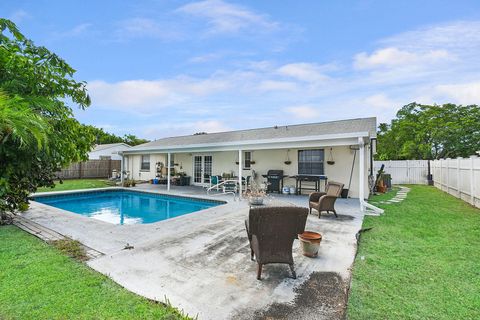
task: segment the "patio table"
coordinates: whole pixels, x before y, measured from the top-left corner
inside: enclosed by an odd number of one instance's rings
[[[300,195],[302,194],[302,190],[309,190],[317,192],[321,191],[320,190],[320,186],[322,179],[324,182],[324,190],[326,187],[328,178],[324,175],[297,175],[293,176],[290,176],[296,180],[296,195]],[[311,185],[302,187],[302,182],[314,182],[314,186],[312,187]]]

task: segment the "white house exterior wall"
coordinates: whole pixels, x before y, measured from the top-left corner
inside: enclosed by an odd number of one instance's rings
[[[298,150],[303,150],[306,148],[291,148],[289,152],[290,165],[285,164],[287,149],[259,150],[243,150],[252,152],[252,160],[256,162],[251,167],[257,174],[257,182],[262,182],[264,179],[261,174],[266,174],[269,169],[279,169],[284,170],[285,175],[296,175],[298,172]],[[227,173],[234,172],[237,176],[238,166],[235,162],[238,160],[238,151],[215,151],[213,152],[189,153],[180,153],[174,154],[174,162],[178,165],[174,167],[177,172],[182,171],[188,175],[193,177],[193,156],[198,154],[213,155],[212,172],[213,175],[222,175],[222,173]],[[347,188],[352,167],[354,152],[349,146],[336,146],[332,148],[334,164],[330,165],[326,163],[329,159],[330,147],[324,147],[325,152],[325,174],[329,180],[342,182]],[[132,178],[140,180],[147,180],[152,179],[156,176],[155,167],[155,162],[160,161],[166,164],[166,154],[150,154],[150,171],[140,171],[141,155],[130,155],[128,162],[129,169]],[[357,152],[350,191],[350,196],[354,197],[358,197],[359,187],[359,150]],[[369,150],[368,145],[365,149],[365,190],[368,190],[368,177],[370,165]],[[288,178],[283,182],[287,185],[295,185],[295,179]],[[246,176],[251,175],[251,170],[243,170],[242,176]]]
[[[112,160],[121,160],[121,155],[118,154],[118,152],[125,151],[131,148],[124,145],[119,145],[117,146],[113,146],[109,148],[103,149],[102,150],[89,152],[89,159],[91,160],[96,159],[100,159],[100,156],[110,156]]]

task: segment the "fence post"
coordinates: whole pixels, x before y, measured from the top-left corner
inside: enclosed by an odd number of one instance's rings
[[[450,158],[446,158],[448,159],[445,159],[446,163],[447,175],[447,181],[446,185],[447,189],[446,192],[449,193],[450,193],[450,169],[449,171],[450,167]]]
[[[408,160],[406,160],[406,167],[407,183],[411,184],[409,183],[411,182],[410,180],[409,169],[409,165],[410,161]]]
[[[457,187],[458,197],[461,199],[460,181],[460,161],[461,157],[457,157],[457,164],[456,162],[457,168],[457,174],[456,172],[457,178]]]
[[[475,178],[474,163],[474,158],[475,160],[476,156],[471,156],[470,159],[470,192],[471,204],[475,206]]]
[[[439,162],[440,172],[440,190],[443,190],[444,180],[443,175],[442,160],[439,159],[438,162]]]
[[[82,177],[82,162],[77,163],[79,164],[78,169],[78,178],[81,179]]]

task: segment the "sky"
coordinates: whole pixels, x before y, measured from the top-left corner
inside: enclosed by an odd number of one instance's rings
[[[82,123],[95,125],[115,134],[131,134],[150,139],[203,132],[212,132],[363,117],[376,116],[379,122],[388,122],[402,106],[412,102],[428,104],[437,103],[479,104],[480,97],[480,1],[407,0],[307,1],[272,0],[254,1],[203,0],[199,1],[67,1],[18,0],[0,2],[0,16],[13,20],[23,33],[37,44],[45,46],[62,57],[76,70],[75,80],[85,81],[93,103],[87,110],[80,110],[74,106],[75,115]]]

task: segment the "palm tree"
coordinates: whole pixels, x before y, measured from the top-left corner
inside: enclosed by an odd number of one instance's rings
[[[17,97],[11,97],[0,91],[0,140],[1,144],[5,143],[10,140],[16,141],[20,148],[27,148],[36,147],[40,149],[44,147],[46,143],[48,125],[44,118],[30,108],[28,103],[24,99]]]

